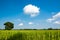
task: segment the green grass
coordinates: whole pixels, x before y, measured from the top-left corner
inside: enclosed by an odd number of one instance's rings
[[[60,30],[0,30],[0,40],[60,40]]]

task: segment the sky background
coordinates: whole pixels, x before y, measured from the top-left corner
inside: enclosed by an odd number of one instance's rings
[[[10,22],[14,23],[14,29],[42,29],[47,28],[45,29],[50,28],[59,28],[60,30],[60,0],[0,0],[0,29],[4,29],[4,24],[3,26],[4,23],[9,21]],[[26,10],[27,10],[27,11],[26,12]],[[31,12],[31,10],[32,10],[32,11]]]

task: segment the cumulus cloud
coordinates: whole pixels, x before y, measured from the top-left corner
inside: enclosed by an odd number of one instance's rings
[[[27,23],[31,25],[34,23],[32,22]]]
[[[23,26],[23,23],[21,23],[17,26]]]
[[[60,22],[60,12],[59,12],[55,15],[51,17],[53,18],[50,18],[46,21],[50,22],[54,21],[54,23],[59,24],[60,24],[59,20]],[[57,20],[59,21],[56,21]]]
[[[27,14],[28,14],[32,17],[34,17],[38,15],[40,11],[40,8],[34,5],[30,4],[26,5],[23,9],[24,13]]]

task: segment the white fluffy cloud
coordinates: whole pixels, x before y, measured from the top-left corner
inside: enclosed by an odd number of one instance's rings
[[[23,9],[24,13],[27,14],[28,14],[32,17],[34,17],[38,15],[40,11],[40,7],[39,9],[37,6],[30,4],[26,5]]]
[[[23,26],[23,23],[21,23],[17,26]]]
[[[51,17],[53,18],[50,18],[46,21],[50,22],[54,21],[54,23],[59,24],[60,24],[60,12],[59,12],[55,15]],[[59,21],[56,21],[57,20]]]
[[[34,23],[32,22],[27,23],[31,25]]]

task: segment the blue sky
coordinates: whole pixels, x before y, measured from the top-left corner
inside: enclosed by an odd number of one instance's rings
[[[0,0],[0,29],[4,29],[4,25],[3,25],[5,22],[9,21],[14,23],[14,29],[25,29],[25,28],[29,28],[29,29],[43,29],[43,28],[49,28],[52,27],[52,28],[60,28],[60,0]],[[27,5],[29,8],[25,8]],[[31,12],[34,14],[32,15]],[[31,9],[33,9],[32,12]],[[26,9],[24,10],[24,8]],[[27,10],[27,12],[26,11]],[[32,8],[31,7],[32,7]],[[30,8],[30,9],[29,8]],[[37,10],[36,10],[37,9]],[[38,10],[39,9],[39,10]],[[25,12],[24,11],[25,11]]]

